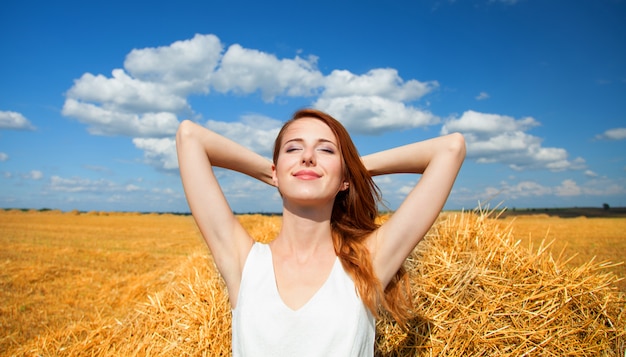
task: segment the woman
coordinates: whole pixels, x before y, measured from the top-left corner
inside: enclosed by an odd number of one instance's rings
[[[272,163],[238,144],[189,121],[181,122],[176,141],[182,181],[191,211],[225,281],[233,313],[233,356],[372,356],[374,352],[375,319],[381,307],[402,324],[407,317],[411,300],[403,283],[403,263],[434,222],[446,201],[465,156],[465,143],[461,134],[453,134],[387,150],[360,158],[345,128],[328,114],[310,108],[297,112],[282,128],[276,140]],[[238,171],[276,187],[283,198],[282,228],[276,238],[269,244],[255,243],[233,214],[212,171],[212,166]],[[415,173],[423,176],[391,217],[380,226],[375,223],[379,194],[371,176],[394,173]]]

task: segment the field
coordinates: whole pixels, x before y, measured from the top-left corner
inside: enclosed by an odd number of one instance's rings
[[[546,214],[538,214],[536,215],[508,216],[502,220],[510,224],[514,235],[525,243],[532,242],[536,247],[543,241],[550,246],[550,251],[555,255],[561,255],[570,260],[569,266],[578,266],[593,260],[599,262],[605,261],[620,264],[610,269],[622,279],[616,284],[621,291],[626,292],[626,249],[626,218],[588,218],[584,216],[569,218],[562,218],[558,216],[550,216]]]
[[[39,211],[13,211],[0,211],[0,354],[5,355],[110,355],[131,354],[150,355],[228,355],[227,341],[218,346],[214,341],[226,341],[229,335],[229,314],[222,285],[212,265],[210,256],[190,216],[160,214]],[[478,347],[464,346],[467,355],[495,355],[474,348],[507,348],[520,345],[519,335],[536,350],[579,335],[600,347],[589,347],[591,352],[574,355],[624,355],[625,316],[623,295],[617,291],[626,292],[624,259],[626,248],[626,218],[562,218],[543,215],[508,217],[499,219],[459,217],[445,213],[439,221],[453,222],[443,228],[441,223],[428,235],[452,235],[469,234],[495,237],[510,249],[532,245],[529,256],[519,258],[535,271],[542,269],[550,273],[541,273],[546,283],[535,288],[534,276],[527,277],[504,290],[492,280],[482,280],[480,292],[490,291],[477,318],[483,325],[476,327],[483,336]],[[491,297],[502,294],[508,298],[523,285],[530,297],[519,298],[525,309],[538,297],[548,299],[549,287],[560,283],[570,297],[554,311],[560,311],[576,302],[581,314],[587,328],[608,336],[605,343],[578,328],[574,331],[564,330],[559,326],[573,324],[567,321],[534,333],[523,326],[525,317],[487,332],[486,311],[498,311],[507,304]],[[475,290],[480,268],[476,253],[472,253],[475,267],[471,284],[467,282],[468,263],[447,262],[446,273],[454,274],[454,266],[463,271],[463,279],[439,276],[449,287],[436,292],[438,300],[427,302],[429,281],[419,280],[423,300],[420,307],[425,314],[442,299],[442,292],[453,290],[460,284],[467,287],[466,292]],[[431,321],[418,323],[412,343],[429,343],[429,354],[455,355],[448,343],[438,347],[441,338],[433,329],[447,330],[436,316],[425,316]],[[239,218],[245,226],[260,242],[271,239],[280,226],[280,218],[275,216],[246,215]],[[428,258],[428,250],[441,249],[426,241],[422,252],[416,252],[413,270],[422,271],[419,260],[438,259],[432,266],[441,266],[440,257]],[[379,346],[393,345],[402,334],[385,324]],[[552,308],[542,301],[540,317],[552,316]],[[507,250],[496,264],[505,269],[503,261],[518,253]],[[555,315],[547,319],[552,322],[575,314],[567,311],[567,316]],[[502,248],[489,248],[491,261]],[[464,309],[464,323],[476,316]],[[556,257],[563,252],[564,259],[545,258],[551,250]],[[542,241],[553,242],[545,252],[541,251]],[[437,270],[423,270],[423,276],[434,276]],[[596,306],[600,308],[600,317],[591,315]],[[455,306],[445,312],[450,320]],[[563,266],[574,273],[565,274]],[[538,315],[536,308],[529,316]],[[537,333],[552,335],[538,337]],[[552,263],[555,268],[544,268]],[[599,322],[601,317],[610,322]],[[563,289],[554,292],[560,296]],[[499,312],[490,316],[502,316]]]

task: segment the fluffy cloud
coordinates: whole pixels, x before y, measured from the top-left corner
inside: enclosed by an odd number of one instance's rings
[[[260,90],[263,100],[270,103],[279,95],[307,97],[315,94],[322,84],[323,75],[316,68],[316,57],[311,57],[307,60],[297,57],[293,59],[279,59],[273,55],[256,50],[244,48],[237,44],[230,47],[221,60],[220,68],[216,72],[212,85],[216,90],[224,93],[231,92],[242,94],[249,94]]]
[[[35,130],[35,128],[21,113],[10,111],[0,111],[0,129],[25,130]]]
[[[395,69],[373,69],[362,75],[356,75],[344,70],[334,70],[325,80],[325,88],[320,98],[315,102],[314,106],[340,119],[350,132],[365,134],[380,134],[386,131],[408,129],[436,124],[440,121],[438,117],[427,111],[412,106],[407,104],[418,99],[439,87],[437,81],[427,82],[420,82],[416,80],[403,81]]]
[[[468,157],[473,159],[480,163],[504,163],[514,170],[535,169],[547,169],[553,171],[560,171],[570,169],[583,169],[585,165],[584,160],[580,158],[570,161],[566,150],[562,148],[542,147],[542,139],[525,132],[539,125],[535,119],[528,117],[517,120],[508,116],[467,111],[459,118],[454,118],[447,120],[441,131],[442,134],[457,132],[463,133],[466,139],[468,151]]]
[[[377,68],[360,75],[344,70],[334,70],[325,76],[317,67],[318,60],[316,56],[280,58],[272,54],[234,44],[226,48],[215,35],[197,35],[190,39],[155,48],[134,49],[127,55],[123,69],[114,69],[110,77],[87,73],[80,77],[67,92],[63,113],[87,125],[89,132],[95,135],[119,135],[132,137],[134,145],[143,152],[146,162],[160,169],[171,170],[178,167],[173,138],[181,116],[198,117],[188,99],[195,95],[206,95],[217,92],[223,95],[258,95],[265,103],[293,97],[310,99],[314,106],[340,119],[351,133],[374,135],[393,130],[402,130],[438,124],[442,119],[414,103],[440,87],[437,81],[420,82],[414,79],[405,80],[393,68]],[[569,159],[566,149],[543,146],[542,139],[527,132],[540,124],[531,117],[516,119],[508,116],[467,111],[461,117],[448,119],[441,130],[442,134],[458,131],[465,135],[468,147],[468,157],[480,163],[502,163],[515,170],[544,169],[555,171],[586,168],[583,158]],[[280,123],[274,119],[249,114],[237,122],[207,121],[208,127],[268,157]],[[623,129],[614,129],[602,135],[613,138],[623,138]],[[484,99],[490,96],[483,92],[476,99]]]
[[[284,58],[236,44],[229,46],[227,50],[215,35],[196,35],[191,39],[156,48],[133,49],[127,56],[122,69],[114,69],[110,77],[100,74],[86,73],[76,80],[73,86],[67,91],[62,113],[87,125],[89,133],[96,135],[118,135],[132,137],[136,147],[143,150],[146,161],[160,169],[175,169],[177,165],[173,136],[178,126],[180,116],[196,116],[188,98],[194,95],[205,95],[215,92],[226,94],[247,95],[258,93],[265,102],[273,102],[279,97],[313,98],[315,107],[329,112],[341,120],[352,133],[377,134],[390,130],[406,129],[435,124],[441,120],[430,112],[415,107],[409,104],[439,87],[437,81],[425,82],[402,79],[396,70],[388,68],[374,69],[362,75],[357,75],[345,70],[335,70],[326,76],[318,70],[316,56]],[[257,115],[243,115],[240,122],[208,121],[208,127],[264,155],[269,155],[281,122]]]
[[[439,86],[436,81],[422,82],[413,79],[404,81],[394,69],[384,68],[374,69],[362,75],[357,75],[345,70],[335,70],[326,76],[317,69],[317,56],[278,58],[272,54],[234,44],[225,51],[219,39],[213,35],[196,35],[191,39],[156,48],[134,49],[127,55],[123,69],[113,69],[111,77],[84,73],[67,92],[62,114],[88,124],[90,133],[97,135],[120,135],[146,138],[172,136],[180,115],[194,115],[188,99],[191,95],[204,95],[214,91],[226,94],[247,95],[259,93],[264,101],[272,102],[278,97],[318,98],[316,107],[330,111],[344,121],[348,129],[366,133],[380,133],[387,130],[411,128],[437,123],[440,119],[428,112],[411,106],[410,102],[419,99]],[[349,111],[344,108],[358,108]]]
[[[0,162],[3,162],[8,160],[9,159],[9,155],[3,152],[0,152]]]
[[[222,54],[223,47],[219,39],[213,35],[201,35],[197,34],[192,39],[174,42],[170,45],[156,48],[136,49],[132,50],[125,60],[124,66],[134,78],[140,81],[166,86],[170,92],[183,96],[190,93],[206,93],[209,89],[209,84],[214,71],[218,64]]]
[[[240,122],[230,123],[215,121],[211,120],[207,122],[205,126],[214,131],[256,152],[266,156],[271,157],[275,139],[282,125],[281,121],[258,115],[243,115]]]
[[[176,146],[175,140],[171,138],[136,138],[132,140],[136,147],[144,151],[144,157],[148,163],[156,167],[167,170],[178,169],[178,164],[175,145]]]
[[[177,115],[193,113],[186,97],[191,94],[208,92],[210,79],[221,55],[222,47],[218,39],[212,35],[196,35],[193,39],[175,42],[169,46],[134,50],[128,55],[124,64],[126,69],[116,69],[112,71],[112,77],[87,73],[77,80],[68,91],[62,113],[88,125],[90,133],[97,135],[122,135],[134,137],[159,137],[173,135],[178,125]]]
[[[560,185],[555,188],[555,194],[558,196],[577,196],[581,194],[582,193],[582,189],[577,184],[574,180],[568,179],[563,181]]]
[[[603,140],[601,139],[610,140],[621,140],[626,139],[626,128],[613,128],[615,129],[610,129],[606,131],[602,134],[596,135],[596,139],[598,139]]]
[[[177,129],[179,123],[175,114],[168,112],[161,112],[131,113],[107,108],[107,106],[100,106],[68,98],[65,102],[62,113],[67,116],[71,116],[77,118],[82,122],[89,125],[88,130],[91,134],[98,135],[117,135],[147,137],[156,137],[174,135]]]
[[[252,150],[268,157],[271,157],[274,141],[283,122],[271,118],[255,115],[247,115],[242,117],[241,122],[230,123],[218,121],[210,120],[205,124],[206,127]],[[171,138],[136,138],[132,140],[136,147],[144,152],[145,162],[159,169],[168,170],[174,170],[178,168],[175,139]]]
[[[371,70],[363,75],[357,75],[345,70],[333,70],[329,76],[325,78],[325,88],[323,96],[328,98],[357,96],[360,97],[378,97],[400,102],[412,101],[418,99],[437,88],[439,85],[436,81],[426,82],[421,82],[414,80],[405,81],[400,77],[395,69],[385,68]]]
[[[135,113],[136,112],[164,111],[179,112],[189,108],[185,98],[178,96],[167,84],[142,81],[131,77],[123,69],[116,69],[112,71],[112,77],[108,78],[102,75],[95,76],[89,73],[84,74],[67,93],[68,100],[78,101],[90,103],[99,103],[107,109],[114,111]]]
[[[436,124],[440,118],[427,111],[420,110],[397,101],[393,101],[379,96],[345,96],[347,97],[327,98],[321,98],[315,102],[314,106],[328,113],[341,120],[342,122],[350,132],[365,134],[380,134],[386,131],[407,129]]]

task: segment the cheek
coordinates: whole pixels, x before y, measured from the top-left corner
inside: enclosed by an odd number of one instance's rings
[[[325,166],[327,170],[327,171],[332,172],[334,176],[338,177],[339,179],[343,180],[344,174],[344,170],[342,162],[339,160],[330,160],[325,163]]]
[[[288,160],[279,158],[276,163],[274,167],[273,173],[273,177],[275,181],[280,181],[280,178],[290,174],[290,170],[291,164]]]

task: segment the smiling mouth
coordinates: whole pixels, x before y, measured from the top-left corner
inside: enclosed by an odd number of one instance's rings
[[[297,172],[293,175],[296,177],[303,180],[310,180],[317,179],[321,177],[320,175],[313,171],[305,170]]]

